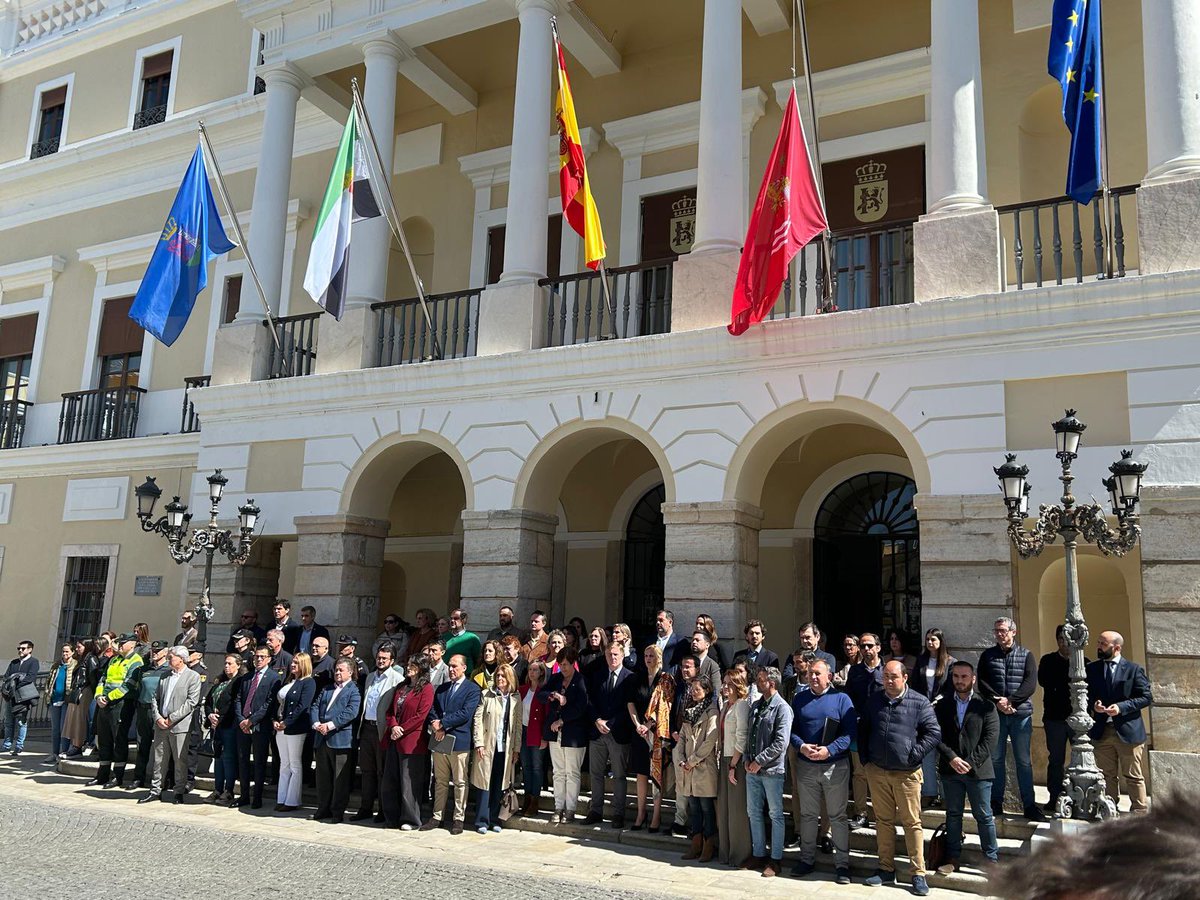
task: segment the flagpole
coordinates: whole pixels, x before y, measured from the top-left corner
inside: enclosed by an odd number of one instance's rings
[[[219,193],[229,215],[240,247],[244,255],[251,278],[260,296],[267,314],[271,336],[284,366],[289,370],[291,365],[289,355],[284,353],[276,329],[277,318],[274,314],[254,264],[236,212],[230,201],[220,168],[203,120],[199,120],[198,125],[199,133],[212,163]]]
[[[815,102],[806,19],[805,0],[796,0],[794,7],[794,24],[798,19],[803,52],[803,61],[809,110],[813,129],[813,149],[812,160],[814,171],[814,178],[822,208],[826,208],[823,174],[820,151],[819,126]],[[827,310],[833,304],[834,286],[834,275],[831,249],[832,235],[827,223],[822,235],[822,255],[826,276],[823,283],[823,302],[821,310]],[[795,41],[793,36],[793,94],[795,75]]]
[[[369,164],[374,164],[378,177],[373,180],[380,184],[385,204],[385,217],[393,234],[397,237],[405,257],[412,278],[434,350],[434,359],[443,359],[443,353],[427,303],[423,284],[417,272],[394,202],[391,189],[389,173],[391,166],[385,167],[359,92],[357,78],[351,78],[353,105],[368,137],[369,157],[373,155],[373,161],[368,159]]]
[[[604,299],[610,313],[611,329],[611,338],[616,338],[616,306],[612,299],[608,281],[608,275],[603,259],[601,259],[598,266]],[[559,35],[557,29],[557,16],[551,16],[551,25],[555,54],[555,69],[560,95],[563,91],[562,78],[562,72],[559,62]],[[566,211],[564,207],[564,215]]]
[[[1114,211],[1110,185],[1109,159],[1108,152],[1109,144],[1108,133],[1105,67],[1104,63],[1103,34],[1100,2],[1096,2],[1093,13],[1096,17],[1097,39],[1100,58],[1099,64],[1100,84],[1099,100],[1100,104],[1100,152],[1102,191],[1102,201],[1104,205],[1105,225],[1105,255],[1106,277],[1110,279],[1115,275],[1114,255],[1115,237]]]

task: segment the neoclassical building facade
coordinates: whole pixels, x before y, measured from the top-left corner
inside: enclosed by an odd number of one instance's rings
[[[1085,500],[1125,447],[1148,464],[1140,546],[1120,560],[1084,551],[1079,574],[1089,624],[1121,631],[1154,680],[1151,762],[1155,785],[1200,775],[1192,743],[1200,678],[1193,614],[1200,592],[1200,369],[1195,361],[1200,327],[1200,106],[1194,96],[1200,17],[1187,0],[1136,1],[1106,10],[1113,219],[1100,201],[1078,208],[1060,197],[1067,155],[1056,84],[1043,74],[1050,4],[1020,1],[809,2],[816,123],[804,109],[810,143],[818,139],[834,241],[832,309],[816,247],[801,254],[770,320],[735,339],[724,328],[749,208],[792,88],[789,3],[769,0],[644,4],[623,0],[464,0],[456,3],[169,0],[135,3],[17,1],[0,14],[0,633],[47,642],[147,620],[157,638],[200,593],[202,566],[174,566],[161,540],[139,528],[133,491],[148,474],[202,517],[211,470],[227,475],[228,513],[247,496],[262,508],[260,532],[246,566],[217,565],[211,589],[219,644],[245,607],[266,615],[275,596],[317,607],[319,621],[366,638],[387,614],[461,605],[484,631],[501,605],[647,630],[663,605],[682,623],[705,611],[735,645],[748,618],[762,619],[774,650],[790,651],[797,624],[815,618],[834,640],[848,630],[942,627],[957,654],[986,647],[995,617],[1013,615],[1027,647],[1050,651],[1066,595],[1061,548],[1021,562],[1011,549],[993,469],[1010,450],[1032,466],[1033,504],[1058,498],[1051,422],[1072,406],[1087,423],[1075,490]],[[125,317],[203,119],[235,207],[276,322],[269,324],[240,249],[219,258],[182,339],[166,349]],[[301,287],[315,217],[354,81],[361,87],[420,280],[432,296],[433,330],[418,316],[413,275],[382,220],[355,229],[348,310],[340,323],[320,313]],[[582,265],[580,241],[561,221],[552,110],[551,17],[566,47],[591,178],[610,247],[612,305]],[[883,212],[862,203],[862,188],[884,184]]]

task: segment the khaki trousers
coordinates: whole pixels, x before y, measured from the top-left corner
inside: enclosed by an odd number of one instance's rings
[[[1111,725],[1106,725],[1103,735],[1095,743],[1095,757],[1106,781],[1106,792],[1116,804],[1120,799],[1119,779],[1124,779],[1126,791],[1130,797],[1132,813],[1148,811],[1147,796],[1143,772],[1143,762],[1145,743],[1129,744],[1122,740]]]
[[[869,762],[865,768],[876,819],[877,843],[880,870],[895,872],[895,825],[898,818],[904,830],[906,848],[913,867],[913,875],[925,875],[920,799],[923,777],[920,767],[910,771],[885,770]]]
[[[861,761],[859,753],[852,750],[849,755],[852,767],[852,789],[855,812],[857,816],[868,816],[869,785],[864,766]]]
[[[460,822],[464,820],[468,789],[469,751],[457,751],[450,753],[432,752],[434,772],[434,803],[432,818],[435,822],[442,822],[450,783],[454,788],[454,808],[453,821]]]

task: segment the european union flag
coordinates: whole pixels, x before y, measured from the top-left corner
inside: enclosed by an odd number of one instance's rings
[[[1101,116],[1099,107],[1101,86],[1101,31],[1100,0],[1054,0],[1048,61],[1048,73],[1060,82],[1062,90],[1062,116],[1072,136],[1069,158],[1066,191],[1077,203],[1088,204],[1101,186]]]
[[[168,347],[173,344],[186,324],[198,294],[208,284],[207,265],[214,257],[227,252],[235,246],[225,234],[208,181],[202,149],[198,144],[169,214],[129,313],[130,317]]]

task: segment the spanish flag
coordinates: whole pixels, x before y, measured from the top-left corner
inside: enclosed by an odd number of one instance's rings
[[[586,266],[594,271],[603,262],[606,252],[599,215],[590,188],[564,55],[555,31],[554,40],[557,56],[559,89],[556,99],[555,116],[559,135],[560,181],[563,211],[568,223],[584,240]]]

